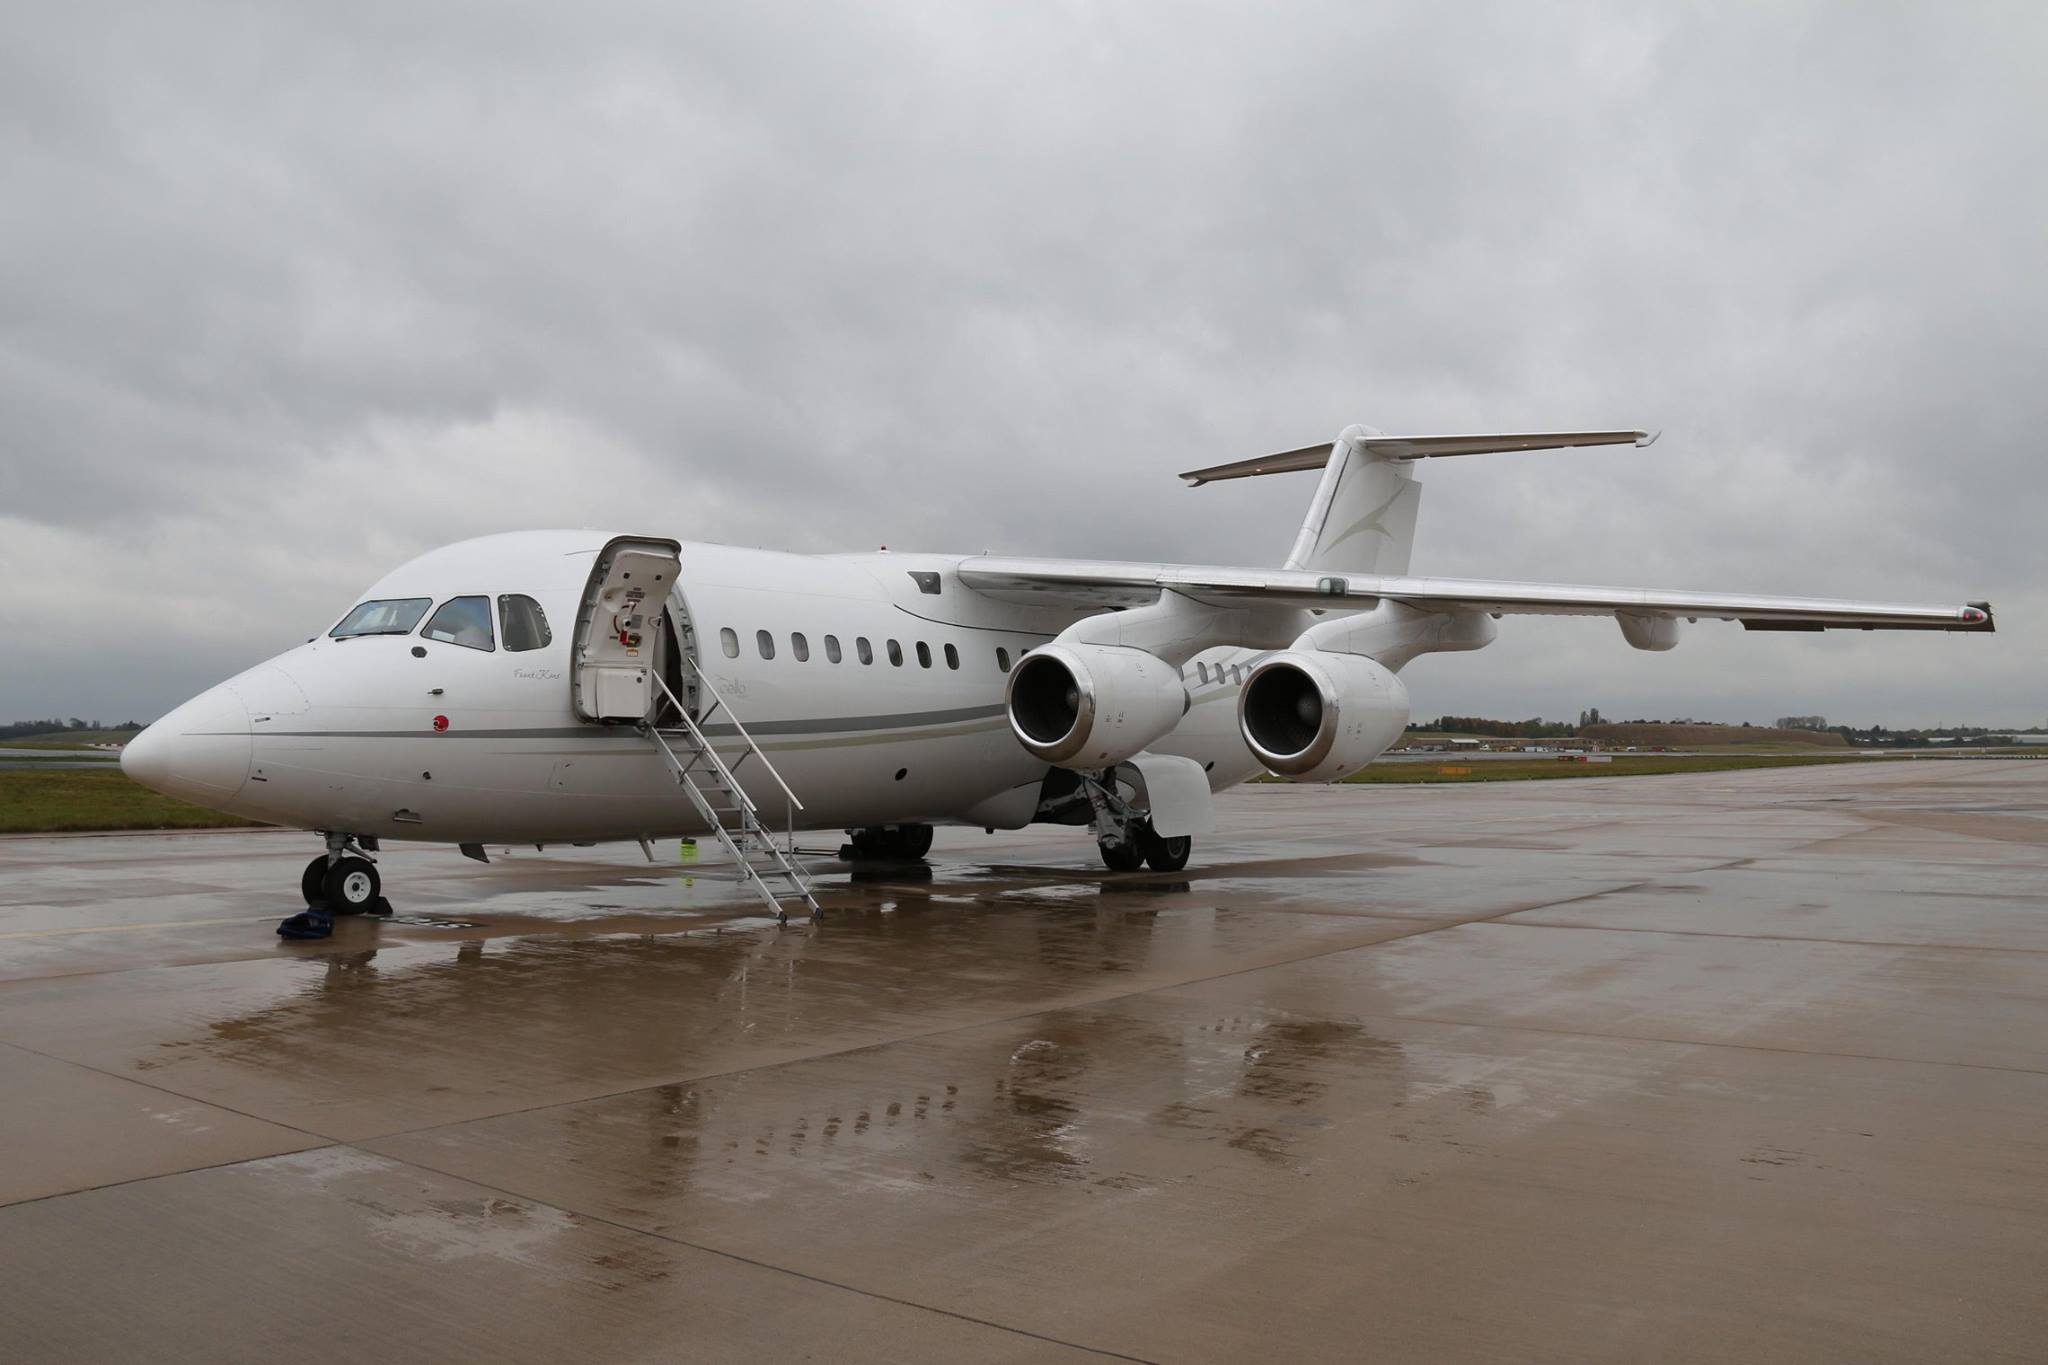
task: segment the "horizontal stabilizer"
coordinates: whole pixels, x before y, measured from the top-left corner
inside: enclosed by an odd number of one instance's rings
[[[1347,436],[1353,445],[1386,461],[1408,461],[1435,457],[1625,444],[1646,447],[1655,441],[1656,433],[1633,430],[1475,435],[1388,436],[1374,434]],[[1182,473],[1180,477],[1194,486],[1213,481],[1325,468],[1333,447],[1327,443]]]

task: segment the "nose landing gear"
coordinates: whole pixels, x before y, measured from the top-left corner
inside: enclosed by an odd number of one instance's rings
[[[392,907],[381,897],[381,879],[372,856],[377,850],[376,839],[327,832],[328,852],[309,861],[301,876],[301,890],[308,909],[281,922],[276,933],[291,940],[324,939],[332,934],[332,916],[362,914],[389,915]]]

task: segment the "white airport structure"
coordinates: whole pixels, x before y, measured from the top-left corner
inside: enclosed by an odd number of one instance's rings
[[[511,532],[440,547],[385,575],[326,632],[199,695],[146,729],[123,752],[123,769],[149,787],[223,811],[320,833],[327,847],[306,866],[302,889],[315,914],[385,909],[375,858],[381,840],[443,841],[481,860],[485,844],[555,844],[716,838],[778,917],[818,910],[793,840],[801,830],[849,830],[853,857],[922,857],[937,823],[1007,830],[1045,821],[1088,828],[1111,869],[1180,869],[1211,822],[1211,794],[1260,774],[1323,782],[1355,774],[1397,741],[1410,716],[1400,669],[1419,654],[1484,648],[1504,615],[1611,615],[1631,647],[1668,651],[1687,621],[1732,620],[1751,630],[1899,629],[1986,632],[1995,628],[1988,604],[1920,605],[1415,577],[1409,563],[1421,490],[1412,466],[1428,457],[1651,442],[1645,431],[1398,437],[1353,425],[1332,443],[1190,472],[1191,484],[1319,468],[1322,477],[1285,565],[1275,568],[904,553],[794,554],[680,541],[655,526]]]

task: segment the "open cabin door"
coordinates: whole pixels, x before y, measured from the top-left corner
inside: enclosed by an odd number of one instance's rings
[[[636,722],[649,716],[657,694],[654,681],[665,650],[677,649],[679,642],[662,638],[666,625],[664,610],[679,575],[680,543],[670,539],[621,536],[608,542],[597,557],[580,603],[571,669],[571,686],[576,713],[584,720],[598,722]]]

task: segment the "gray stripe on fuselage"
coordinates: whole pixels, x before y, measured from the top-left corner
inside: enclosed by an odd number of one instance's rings
[[[832,734],[901,729],[994,718],[1005,714],[1005,706],[994,705],[889,715],[821,718],[758,722],[747,725],[747,732],[753,736]],[[594,723],[572,727],[507,728],[435,731],[423,728],[398,731],[345,730],[335,731],[254,730],[256,736],[337,738],[478,739],[581,739],[615,735],[623,739],[640,739],[638,730],[629,724],[607,726]],[[713,723],[702,727],[709,738],[737,736],[739,728],[728,723]]]

